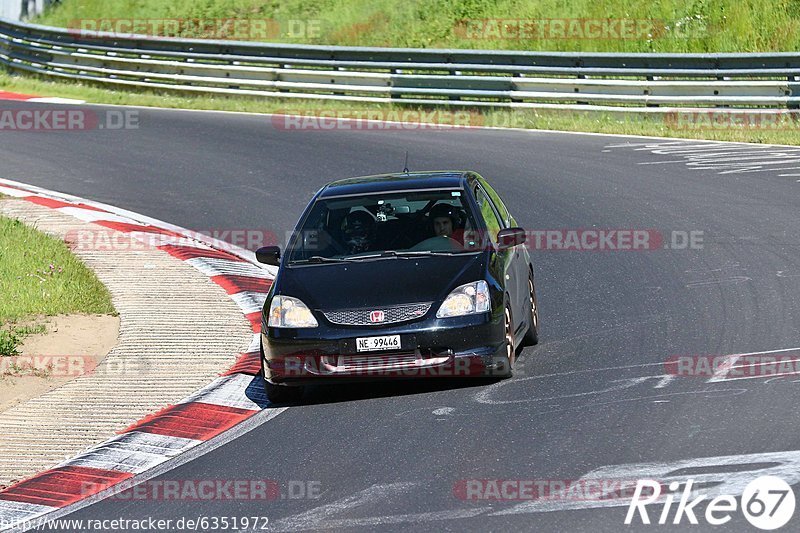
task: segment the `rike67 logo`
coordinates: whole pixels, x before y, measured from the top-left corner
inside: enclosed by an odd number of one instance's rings
[[[761,530],[775,530],[787,524],[794,514],[795,506],[795,496],[789,484],[778,476],[761,476],[748,483],[741,495],[741,509],[734,495],[719,495],[708,501],[708,495],[693,492],[694,480],[689,479],[680,491],[681,483],[676,481],[669,484],[666,493],[662,495],[662,484],[653,480],[638,480],[624,523],[628,525],[637,522],[637,517],[644,524],[651,524],[650,510],[661,511],[651,520],[660,525],[671,523],[675,525],[688,523],[694,525],[699,525],[698,515],[709,525],[723,525],[730,521],[739,510],[750,524]],[[701,514],[697,508],[705,503],[705,512]],[[657,504],[654,509],[648,509],[648,505]],[[677,504],[674,514],[672,510],[673,504]]]

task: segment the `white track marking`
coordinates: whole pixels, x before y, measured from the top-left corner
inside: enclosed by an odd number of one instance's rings
[[[724,284],[727,283],[731,283],[735,284],[742,283],[747,281],[751,281],[751,278],[746,276],[735,276],[727,278],[714,280],[699,281],[687,283],[685,286],[689,288],[707,286]]]
[[[779,363],[773,362],[765,362],[763,363],[758,363],[742,365],[734,365],[729,368],[728,371],[741,368],[751,368],[777,365]],[[763,379],[767,377],[767,373],[766,375],[744,376],[732,377],[719,380],[720,381],[736,381],[748,379]],[[771,380],[772,379],[782,377],[800,375],[800,371],[796,370],[793,371],[769,374]],[[798,359],[788,359],[781,362],[782,363],[796,363],[800,362],[800,358]]]
[[[768,168],[752,169],[747,170],[747,172],[753,174],[753,173],[772,172],[776,172],[788,170],[796,170],[800,169],[800,166],[790,166],[783,168],[771,168],[773,167]],[[722,174],[743,173],[739,169],[734,171],[730,171],[720,172],[721,176]]]
[[[87,222],[105,221],[112,222],[118,222],[132,224],[137,224],[136,221],[128,217],[116,215],[112,213],[103,212],[79,207],[65,207],[57,208],[56,210],[77,218],[82,221]],[[101,228],[106,231],[112,231],[112,230],[105,228]]]
[[[677,376],[669,374],[664,374],[661,379],[654,387],[655,389],[664,388],[670,384],[675,378]]]
[[[87,101],[82,100],[58,97],[35,97],[33,98],[29,98],[26,102],[43,103],[59,104],[76,105],[83,104]]]
[[[705,382],[712,383],[737,380],[742,378],[725,378],[725,376],[740,358],[746,356],[772,354],[781,353],[800,350],[800,346],[793,348],[781,349],[729,355],[723,364],[722,363],[712,377]]]
[[[149,480],[162,475],[213,451],[218,448],[228,444],[243,435],[257,428],[283,413],[289,407],[264,409],[224,433],[204,442],[133,478],[124,481],[99,493],[69,506],[31,516],[26,516],[22,519],[29,520],[46,513],[46,522],[58,519],[136,486]],[[7,533],[23,533],[20,528],[11,528]]]
[[[265,279],[272,279],[273,277],[267,271],[252,264],[224,259],[199,257],[186,260],[185,262],[210,277],[220,275],[241,275]]]
[[[177,454],[181,450],[192,447],[201,443],[202,441],[182,437],[162,435],[138,431],[134,431],[121,434],[108,441],[92,447],[88,451],[109,447],[114,447],[133,451],[154,452],[158,450],[164,450],[164,454],[172,456]],[[61,464],[71,464],[69,460]]]
[[[707,381],[708,383],[738,381],[750,379],[760,379],[782,377],[800,375],[800,371],[793,371],[762,375],[746,376],[726,377],[732,370],[741,368],[756,367],[771,365],[775,365],[778,363],[766,363],[742,365],[735,365],[735,362],[742,356],[738,356],[729,362],[724,363],[725,368],[721,368]],[[799,360],[788,360],[785,362],[798,362]]]
[[[256,411],[260,411],[268,402],[262,384],[261,378],[250,375],[240,374],[236,374],[219,378],[179,403],[200,402]]]
[[[723,143],[714,141],[707,143],[698,143],[694,141],[671,142],[607,145],[605,149],[624,148],[636,151],[646,151],[656,155],[670,156],[677,159],[638,162],[639,165],[666,164],[673,162],[682,162],[691,170],[712,170],[721,175],[740,173],[785,171],[800,169],[800,147]],[[776,168],[775,165],[787,165],[791,166]]]
[[[211,248],[206,244],[189,237],[179,237],[157,233],[141,232],[135,230],[129,234],[135,239],[145,244],[150,247],[155,247],[168,245],[172,245],[184,247],[191,247],[201,249],[210,250]]]
[[[229,295],[245,314],[260,312],[262,309],[268,293],[260,293],[248,291],[243,291],[241,292]]]
[[[317,507],[294,516],[288,517],[270,525],[270,531],[291,531],[301,529],[317,529],[325,522],[344,512],[352,510],[367,504],[391,501],[392,497],[409,492],[420,484],[416,482],[399,482],[390,484],[374,485],[351,496],[346,497],[335,502]]]
[[[780,477],[791,485],[800,482],[800,451],[785,451],[780,452],[749,454],[700,458],[660,463],[644,463],[608,466],[596,469],[581,477],[581,481],[602,480],[626,480],[653,479],[667,484],[673,481],[684,483],[691,477],[697,484],[706,483],[720,483],[697,491],[712,498],[723,494],[740,495],[749,482],[762,475],[772,475]],[[619,498],[604,501],[552,500],[545,500],[526,502],[491,514],[490,516],[545,512],[606,507],[629,506],[630,498]],[[696,473],[684,473],[690,469],[696,469]],[[748,465],[753,465],[749,470],[740,469]],[[665,494],[657,501],[664,501]]]
[[[15,523],[29,521],[30,524],[39,525],[35,522],[36,518],[58,510],[56,507],[6,500],[0,500],[0,514],[6,523]],[[4,528],[2,531],[6,531]]]
[[[9,196],[19,198],[27,197],[32,195],[32,193],[8,187],[2,187],[0,184],[0,193]]]
[[[130,432],[122,435],[93,448],[76,457],[62,463],[57,466],[78,466],[120,471],[138,474],[146,471],[202,443],[202,441],[177,437],[158,435],[142,432]]]
[[[510,400],[494,400],[490,398],[498,388],[512,384],[518,384],[524,381],[544,378],[545,376],[534,376],[508,381],[503,381],[493,385],[475,394],[474,399],[479,403],[494,405],[503,405],[520,403],[541,402],[569,399],[615,392],[634,387],[652,379],[660,379],[659,383],[663,382],[663,375],[657,375],[653,376],[643,376],[609,381],[609,385],[604,388],[597,390],[566,394],[548,397],[538,397]]]
[[[248,348],[246,353],[258,352],[260,349],[260,343],[261,337],[260,333],[255,333]]]

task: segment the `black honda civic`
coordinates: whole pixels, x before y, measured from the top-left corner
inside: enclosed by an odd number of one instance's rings
[[[298,223],[283,255],[277,246],[261,248],[255,253],[259,262],[280,266],[262,312],[261,360],[269,400],[278,403],[298,400],[304,384],[322,381],[429,377],[510,376],[518,348],[538,343],[538,312],[533,269],[524,230],[519,227],[498,195],[481,175],[468,171],[402,173],[352,178],[331,182],[314,195]]]

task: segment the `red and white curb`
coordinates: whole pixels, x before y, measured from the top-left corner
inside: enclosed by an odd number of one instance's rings
[[[87,103],[83,100],[55,97],[42,97],[38,96],[4,91],[0,90],[0,100],[15,101],[19,101],[39,103],[66,104],[80,104]]]
[[[252,252],[148,217],[110,206],[0,178],[0,193],[63,212],[82,220],[117,231],[130,233],[132,238],[158,239],[158,248],[200,271],[229,294],[251,324],[254,335],[249,348],[225,374],[180,402],[150,415],[119,432],[117,436],[47,470],[0,491],[0,523],[7,529],[17,528],[50,515],[91,497],[101,496],[104,491],[119,484],[130,485],[134,477],[144,474],[187,451],[211,440],[260,412],[268,405],[259,374],[260,311],[277,269],[273,267],[263,268],[256,264]]]

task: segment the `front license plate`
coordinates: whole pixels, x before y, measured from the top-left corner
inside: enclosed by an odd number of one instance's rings
[[[401,349],[400,335],[391,335],[389,336],[368,337],[362,338],[357,338],[356,340],[357,352],[387,350],[396,350]]]

